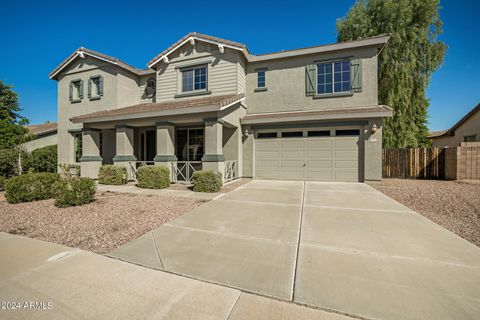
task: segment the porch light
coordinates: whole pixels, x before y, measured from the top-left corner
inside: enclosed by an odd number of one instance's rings
[[[220,53],[223,54],[224,52],[224,46],[220,44],[219,43],[218,48]]]
[[[374,133],[378,130],[378,128],[376,124],[373,124],[372,129],[371,127],[371,132]]]
[[[169,63],[169,60],[167,56],[164,56],[163,59],[164,63]]]
[[[244,136],[247,137],[248,137],[249,132],[248,129],[245,129],[244,132]]]

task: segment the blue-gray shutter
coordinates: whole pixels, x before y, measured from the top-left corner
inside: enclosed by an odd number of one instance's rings
[[[70,82],[69,87],[69,100],[72,101],[73,99],[73,82]]]
[[[88,82],[88,98],[91,98],[92,94],[92,79],[89,79]]]
[[[315,65],[307,65],[306,68],[305,77],[306,75],[306,81],[305,85],[306,89],[306,95],[309,96],[313,96],[316,92],[316,70],[317,66]]]
[[[99,78],[98,95],[100,96],[103,96],[103,77],[101,76]]]
[[[352,91],[357,92],[361,92],[362,90],[362,60],[360,59],[352,59],[351,62],[351,87]]]
[[[83,99],[84,95],[84,89],[83,80],[80,80],[79,96],[79,99]]]

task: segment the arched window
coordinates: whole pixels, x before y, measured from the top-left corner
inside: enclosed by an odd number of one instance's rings
[[[156,88],[156,84],[155,79],[151,78],[149,80],[148,78],[145,89],[145,94],[147,98],[153,98],[155,95]]]

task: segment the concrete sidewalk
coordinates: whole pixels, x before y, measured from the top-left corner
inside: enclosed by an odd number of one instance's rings
[[[0,300],[21,308],[6,310],[0,308],[0,319],[194,319],[228,319],[239,320],[262,319],[319,319],[348,320],[348,317],[243,293],[237,290],[150,269],[76,249],[24,237],[0,233]]]

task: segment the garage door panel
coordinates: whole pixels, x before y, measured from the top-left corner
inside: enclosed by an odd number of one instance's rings
[[[311,160],[307,162],[306,166],[307,170],[322,169],[332,169],[333,167],[332,161],[330,160],[320,161],[322,160]]]
[[[359,136],[353,137],[326,137],[280,138],[264,140],[257,140],[255,149],[256,155],[256,177],[262,178],[283,179],[337,181],[358,181],[359,177],[358,170],[359,161],[358,157],[359,153]]]
[[[310,149],[328,149],[332,148],[333,140],[332,142],[331,138],[320,138],[322,139],[308,140],[306,142],[307,148]]]

